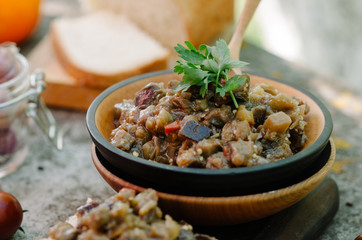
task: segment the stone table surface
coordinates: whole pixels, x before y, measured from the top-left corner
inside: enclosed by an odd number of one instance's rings
[[[51,109],[64,136],[64,149],[60,151],[55,150],[47,141],[33,122],[29,121],[29,152],[23,165],[15,172],[0,179],[1,188],[17,197],[24,209],[29,210],[24,215],[22,227],[26,233],[18,231],[12,239],[34,239],[38,237],[46,237],[48,228],[53,225],[59,220],[64,220],[69,216],[75,213],[76,208],[86,202],[87,198],[91,197],[97,200],[102,200],[115,193],[102,178],[98,173],[91,160],[91,140],[86,128],[85,118],[86,112],[59,109]],[[338,184],[340,195],[340,203],[339,210],[330,224],[322,233],[319,239],[353,239],[362,233],[362,147],[362,93],[350,89],[344,85],[342,80],[320,74],[316,70],[307,69],[294,63],[288,62],[249,44],[244,44],[241,53],[241,59],[250,63],[248,71],[292,82],[310,91],[321,99],[327,106],[332,114],[334,125],[333,137],[337,148],[335,165],[329,175]],[[21,46],[23,54],[27,55],[44,34],[38,34]],[[45,32],[50,18],[42,20],[42,28]]]

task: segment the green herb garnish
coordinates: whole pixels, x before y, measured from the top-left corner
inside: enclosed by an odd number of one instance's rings
[[[210,83],[214,83],[216,88],[215,93],[215,97],[218,93],[223,98],[227,92],[230,94],[236,108],[238,108],[238,104],[232,91],[243,85],[248,78],[244,75],[235,75],[229,79],[228,77],[230,70],[234,68],[240,68],[246,66],[248,63],[241,61],[231,59],[230,51],[227,44],[223,39],[216,42],[216,46],[201,45],[198,51],[189,41],[185,41],[186,48],[178,43],[175,49],[179,57],[186,61],[179,60],[174,68],[174,72],[184,75],[182,80],[176,88],[175,91],[185,91],[194,85],[200,87],[200,93],[203,98],[208,89]]]

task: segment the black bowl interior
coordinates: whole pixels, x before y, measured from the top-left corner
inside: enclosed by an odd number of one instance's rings
[[[158,184],[154,182],[146,181],[136,176],[133,176],[123,172],[118,169],[111,164],[102,156],[96,147],[96,154],[100,163],[111,173],[116,176],[126,181],[141,187],[146,188],[152,188],[160,192],[180,195],[193,196],[213,197],[228,196],[239,196],[251,194],[254,194],[271,191],[284,188],[300,182],[305,180],[315,174],[326,165],[331,155],[331,144],[329,141],[327,145],[317,159],[303,171],[295,175],[274,183],[272,184],[268,182],[262,185],[255,187],[245,187],[244,185],[231,191],[224,189],[220,190],[216,190],[212,192],[195,191],[189,188],[180,188],[176,186],[166,186],[162,184]]]
[[[303,173],[305,169],[319,159],[318,157],[322,152],[329,140],[333,126],[331,117],[326,107],[318,99],[308,92],[299,88],[295,85],[277,80],[269,80],[276,84],[282,85],[282,88],[293,89],[296,94],[302,94],[307,101],[317,110],[317,114],[321,116],[318,121],[314,121],[316,129],[309,129],[311,137],[316,139],[308,147],[296,154],[288,158],[268,164],[249,167],[226,169],[208,169],[182,168],[159,163],[136,157],[113,146],[108,140],[112,126],[108,124],[113,122],[113,106],[111,104],[115,97],[119,99],[119,103],[122,99],[133,98],[134,90],[129,93],[125,91],[118,97],[116,93],[121,88],[126,89],[130,86],[139,89],[145,85],[146,81],[158,82],[171,79],[177,77],[170,71],[162,71],[131,78],[116,84],[102,92],[93,102],[88,110],[86,119],[89,133],[99,152],[106,161],[117,170],[117,173],[137,179],[152,186],[157,186],[167,189],[171,188],[178,192],[188,193],[192,194],[213,195],[217,192],[221,194],[231,194],[235,192],[248,193],[262,189],[274,189],[284,181],[293,179]],[[264,79],[258,76],[255,76],[256,79]]]

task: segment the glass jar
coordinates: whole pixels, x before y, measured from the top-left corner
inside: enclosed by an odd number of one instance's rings
[[[44,72],[40,70],[35,71],[33,74],[29,75],[29,66],[25,57],[19,53],[17,48],[11,44],[0,44],[0,51],[6,51],[7,62],[2,66],[7,66],[8,70],[0,69],[0,105],[0,178],[14,171],[23,163],[28,151],[27,134],[27,118],[32,117],[38,125],[48,137],[58,150],[62,148],[62,139],[57,129],[55,121],[51,113],[47,108],[39,95],[45,90]]]

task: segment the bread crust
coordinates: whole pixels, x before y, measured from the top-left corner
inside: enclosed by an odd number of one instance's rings
[[[50,27],[50,37],[55,54],[59,62],[66,71],[70,75],[76,79],[78,86],[85,86],[100,89],[104,89],[116,83],[128,78],[145,73],[153,71],[162,70],[166,69],[168,66],[168,60],[169,56],[165,56],[164,58],[156,60],[148,64],[136,67],[132,69],[114,74],[105,75],[87,71],[85,71],[77,66],[67,55],[63,49],[58,39],[57,32],[55,28],[55,24],[53,22]]]

